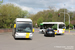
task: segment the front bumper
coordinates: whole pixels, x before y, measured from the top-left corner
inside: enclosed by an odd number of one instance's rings
[[[31,33],[16,33],[15,36],[15,38],[32,38],[33,34]]]
[[[52,32],[54,33],[47,33],[46,31],[46,35],[54,35],[56,33]]]

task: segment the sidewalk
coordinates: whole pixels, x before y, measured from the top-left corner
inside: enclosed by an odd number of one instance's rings
[[[69,34],[69,31],[65,31],[66,32],[63,34],[69,35],[75,35],[75,34],[74,30],[73,33],[71,30]]]
[[[12,29],[0,29],[0,33],[12,32]]]

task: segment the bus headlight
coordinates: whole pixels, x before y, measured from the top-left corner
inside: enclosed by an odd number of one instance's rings
[[[30,35],[32,35],[31,33]]]

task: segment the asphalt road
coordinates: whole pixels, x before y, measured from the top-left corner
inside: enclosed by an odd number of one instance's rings
[[[54,37],[44,37],[44,35],[40,33],[39,32],[38,30],[40,29],[35,29],[35,32],[33,34],[33,39],[32,40],[26,39],[22,39],[14,40],[13,36],[12,38],[12,33],[11,32],[9,33],[0,33],[0,50],[75,50],[75,34],[73,33],[74,34],[66,33],[63,35],[57,35]]]

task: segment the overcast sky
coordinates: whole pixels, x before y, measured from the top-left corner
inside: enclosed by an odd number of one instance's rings
[[[56,7],[56,11],[57,10],[61,8],[66,8],[71,11],[75,11],[75,1],[73,0],[4,0],[4,3],[3,4],[9,3],[13,3],[15,5],[20,7],[24,10],[28,10],[28,12],[33,13],[38,13],[36,12],[44,10],[48,9],[49,6],[54,7]],[[2,0],[0,0],[0,1],[1,1]],[[65,4],[65,5],[64,6],[64,4]]]

